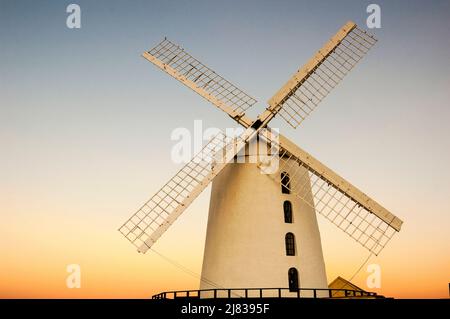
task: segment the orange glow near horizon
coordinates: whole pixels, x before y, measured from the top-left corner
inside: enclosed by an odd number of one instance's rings
[[[51,214],[40,214],[38,218],[17,214],[15,220],[1,226],[3,234],[15,234],[9,238],[9,242],[2,242],[3,257],[0,275],[0,298],[147,298],[160,291],[198,289],[199,278],[187,274],[152,252],[143,255],[137,253],[134,249],[114,228],[117,224],[115,218],[106,223],[100,219],[92,218],[83,222],[76,218],[72,219]],[[450,259],[445,253],[441,258],[434,258],[440,253],[426,242],[413,254],[409,251],[402,249],[403,241],[401,232],[392,241],[379,257],[372,257],[368,263],[378,263],[382,268],[382,286],[379,290],[366,288],[367,271],[365,266],[352,282],[364,289],[388,296],[399,298],[447,298],[447,275],[449,269]],[[200,221],[207,216],[200,211],[191,211],[165,235],[155,249],[197,274],[201,271],[202,250],[206,220]],[[333,226],[319,219],[322,233],[325,257],[329,282],[339,275],[348,279],[367,256],[366,251],[337,231],[332,230]],[[66,285],[66,266],[73,263],[79,264],[81,268],[81,289],[69,289]],[[201,195],[200,202],[196,206],[205,206],[209,194]]]

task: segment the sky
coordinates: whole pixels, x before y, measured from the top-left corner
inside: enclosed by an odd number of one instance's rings
[[[265,103],[346,21],[352,20],[365,29],[368,1],[0,1],[0,280],[0,298],[146,298],[163,290],[198,289],[206,227],[210,188],[206,190],[163,236],[154,248],[162,255],[191,270],[194,275],[188,274],[155,253],[139,254],[117,231],[118,227],[181,167],[171,161],[171,132],[178,127],[193,129],[194,120],[202,120],[204,127],[235,127],[233,121],[200,97],[157,69],[139,55],[166,36],[259,101],[249,113],[254,116],[264,109]],[[397,298],[447,298],[450,279],[450,124],[450,39],[450,1],[377,1],[381,8],[381,28],[370,30],[379,40],[373,49],[300,127],[294,130],[277,118],[270,124],[405,221],[403,227],[379,256],[370,258],[368,264],[380,264],[382,272],[381,288],[366,288],[367,271],[364,266],[351,281],[363,288]],[[366,251],[319,216],[328,281],[338,276],[350,279],[369,255]],[[72,2],[81,7],[81,29],[68,29],[66,8]],[[68,288],[66,284],[69,264],[79,264],[81,271],[81,288]]]

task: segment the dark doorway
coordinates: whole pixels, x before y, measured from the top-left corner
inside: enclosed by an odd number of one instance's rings
[[[290,268],[288,272],[289,291],[291,292],[295,292],[298,291],[299,287],[298,272],[296,268]]]

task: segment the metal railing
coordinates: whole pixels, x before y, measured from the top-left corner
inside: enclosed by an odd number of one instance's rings
[[[217,299],[222,298],[332,298],[336,299],[341,298],[382,298],[382,297],[373,292],[360,291],[345,289],[333,289],[311,288],[301,288],[293,290],[288,288],[224,288],[220,289],[191,290],[179,291],[172,291],[162,292],[152,296],[152,299],[166,299],[189,298]]]

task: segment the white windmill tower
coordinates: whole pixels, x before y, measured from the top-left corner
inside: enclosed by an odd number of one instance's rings
[[[181,48],[166,39],[149,51],[143,53],[143,57],[212,103],[244,127],[244,133],[237,138],[230,138],[221,133],[214,137],[208,144],[129,219],[118,230],[144,254],[201,192],[213,181],[200,289],[223,287],[229,288],[288,287],[290,292],[298,292],[298,288],[328,288],[316,212],[321,214],[376,256],[387,243],[396,231],[400,231],[402,221],[319,161],[282,135],[274,136],[267,125],[278,114],[295,128],[311,113],[320,102],[369,50],[377,40],[349,21],[301,68],[289,80],[268,102],[267,109],[254,120],[247,117],[244,112],[256,103],[254,99],[204,65]],[[268,143],[270,149],[258,149],[259,155],[270,157],[270,164],[277,163],[276,169],[267,174],[267,163],[253,163],[244,157],[246,146],[255,142],[257,138]],[[245,163],[235,163],[234,159],[243,154]]]

